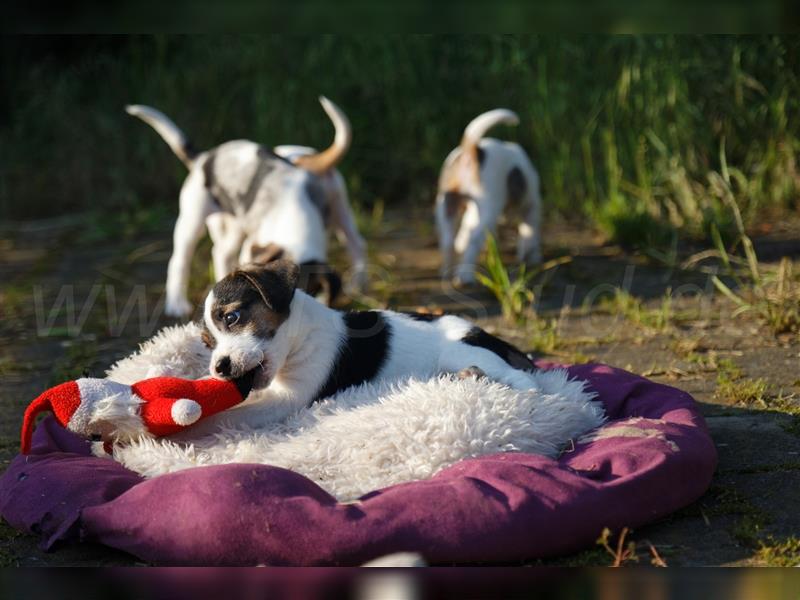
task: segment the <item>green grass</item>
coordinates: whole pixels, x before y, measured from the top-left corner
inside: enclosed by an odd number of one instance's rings
[[[612,296],[602,298],[599,304],[599,309],[612,315],[620,316],[643,329],[656,333],[667,331],[671,327],[676,316],[673,307],[672,290],[668,289],[662,297],[657,307],[650,308],[639,298],[622,288],[616,288]],[[583,307],[586,313],[591,309],[588,304]]]
[[[496,137],[518,141],[529,151],[541,175],[546,211],[595,219],[609,236],[633,247],[664,243],[676,228],[689,235],[705,236],[711,224],[726,229],[724,172],[748,222],[766,211],[776,215],[796,201],[799,182],[795,159],[800,139],[800,38],[787,36],[428,36],[177,36],[4,38],[0,55],[3,88],[1,136],[7,149],[0,161],[0,213],[10,218],[40,217],[77,210],[135,211],[141,207],[174,206],[185,170],[151,129],[122,112],[127,102],[151,103],[173,117],[202,150],[238,136],[268,144],[291,143],[325,146],[333,132],[315,97],[325,93],[344,108],[354,125],[354,143],[342,166],[353,200],[367,214],[378,199],[388,206],[431,205],[438,171],[447,152],[456,145],[467,122],[480,112],[502,105],[516,110],[522,119],[518,128],[497,128]],[[724,143],[726,163],[723,167],[718,150]]]
[[[368,239],[372,237],[380,235],[383,231],[384,224],[384,214],[385,204],[382,199],[378,199],[370,207],[366,207],[360,204],[352,204],[353,212],[359,232]]]
[[[781,413],[792,418],[786,423],[782,424],[783,429],[794,435],[800,435],[800,405],[795,394],[786,394],[782,389],[775,392],[766,379],[762,378],[753,379],[745,377],[741,369],[728,359],[721,359],[715,362],[712,356],[709,365],[717,368],[717,384],[715,395],[718,399],[724,400],[729,404],[751,409]]]
[[[758,563],[767,566],[787,567],[800,565],[800,539],[794,536],[781,540],[777,540],[771,537],[765,541],[761,541],[757,552],[755,558]]]
[[[536,296],[530,285],[535,277],[560,265],[571,261],[571,257],[565,256],[550,260],[529,271],[526,264],[520,264],[513,275],[505,265],[494,235],[488,234],[487,238],[484,265],[484,272],[479,271],[475,274],[478,282],[490,291],[495,297],[500,305],[504,317],[509,324],[522,326],[537,319],[534,303]],[[540,329],[547,329],[546,323],[540,323]]]
[[[719,375],[717,381],[717,388],[716,393],[717,397],[724,399],[733,404],[743,406],[749,406],[763,404],[768,391],[768,382],[762,378],[754,379],[744,379],[732,380],[723,375]]]
[[[479,283],[491,291],[499,303],[504,317],[509,324],[523,325],[529,320],[536,317],[533,305],[535,298],[535,294],[529,287],[533,278],[537,275],[537,271],[528,272],[525,264],[520,265],[518,273],[513,278],[503,262],[495,237],[490,234],[487,237],[485,261],[484,267],[487,273],[477,272],[476,277]]]
[[[170,231],[177,215],[177,203],[166,202],[162,205],[134,207],[126,209],[120,212],[104,212],[96,209],[86,214],[85,225],[78,233],[75,241],[80,244],[89,245],[113,241],[117,242],[131,240],[142,234]]]
[[[26,361],[21,361],[18,357],[10,355],[5,356],[0,356],[0,377],[5,377],[9,376],[26,374],[35,370],[34,364]]]
[[[17,566],[18,562],[18,557],[13,547],[16,540],[22,536],[23,534],[9,525],[3,520],[0,520],[0,567],[8,567]]]
[[[531,338],[528,346],[533,353],[538,354],[552,354],[560,348],[562,343],[559,333],[559,319],[539,317],[529,324],[528,328]]]
[[[90,370],[91,366],[97,361],[97,345],[93,340],[86,341],[77,339],[68,343],[63,354],[55,360],[51,373],[49,385],[55,385],[84,376],[85,372]]]
[[[734,222],[737,235],[734,246],[741,247],[743,256],[732,255],[728,250],[721,235],[716,227],[712,227],[711,234],[719,257],[727,275],[732,280],[732,284],[725,283],[719,276],[714,275],[712,280],[716,288],[737,307],[732,313],[733,317],[747,313],[755,314],[775,335],[800,330],[800,283],[794,274],[793,261],[784,256],[776,268],[767,269],[760,265],[752,240],[746,233],[742,214],[730,188],[731,178],[726,167],[719,184],[727,191],[725,198]],[[723,166],[725,165],[724,153],[721,151]]]
[[[716,397],[734,405],[749,407],[757,407],[764,408],[769,389],[769,383],[763,378],[752,379],[744,377],[742,370],[728,359],[722,359],[717,362],[717,385],[715,393]]]

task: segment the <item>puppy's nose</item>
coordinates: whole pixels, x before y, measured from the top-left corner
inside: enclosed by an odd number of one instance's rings
[[[231,362],[229,357],[225,356],[217,361],[215,368],[216,373],[221,376],[226,377],[230,377],[231,373]]]

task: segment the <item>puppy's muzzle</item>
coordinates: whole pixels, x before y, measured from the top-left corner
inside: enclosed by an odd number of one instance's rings
[[[260,387],[269,382],[266,377],[267,371],[266,361],[263,357],[253,368],[247,369],[246,366],[238,361],[232,360],[231,356],[223,356],[214,363],[212,371],[212,375],[218,378],[233,381],[238,385],[247,389],[245,393],[243,389],[243,396],[250,391],[253,386]]]
[[[230,357],[226,356],[217,361],[214,367],[214,370],[217,376],[224,378],[231,378],[231,362]]]

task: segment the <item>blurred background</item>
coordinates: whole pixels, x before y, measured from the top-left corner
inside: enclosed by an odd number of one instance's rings
[[[439,167],[471,118],[488,109],[505,106],[520,113],[520,127],[494,130],[496,136],[521,142],[541,173],[546,217],[584,221],[598,226],[612,240],[633,245],[658,245],[676,230],[686,237],[704,238],[712,221],[724,230],[731,225],[723,196],[732,190],[749,225],[795,210],[800,182],[795,156],[800,146],[800,38],[793,36],[347,36],[161,36],[3,37],[0,60],[0,219],[21,220],[92,210],[122,215],[131,223],[174,216],[185,169],[154,132],[122,111],[127,102],[151,104],[171,116],[201,150],[234,138],[247,138],[269,145],[292,143],[324,147],[332,140],[333,128],[316,100],[321,93],[332,98],[348,113],[354,128],[354,144],[341,167],[356,207],[431,206]]]

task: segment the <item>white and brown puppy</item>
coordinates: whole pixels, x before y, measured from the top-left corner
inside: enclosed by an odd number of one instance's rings
[[[173,250],[168,267],[165,311],[169,316],[187,316],[193,310],[186,296],[191,259],[197,243],[207,228],[213,243],[212,257],[217,280],[221,280],[239,264],[249,263],[262,248],[279,247],[286,256],[327,279],[327,225],[331,225],[347,248],[353,267],[353,280],[358,289],[366,285],[366,246],[357,229],[347,195],[344,179],[335,167],[349,148],[352,135],[348,119],[334,103],[323,97],[320,102],[333,123],[336,131],[333,144],[321,153],[303,146],[279,146],[273,150],[247,140],[230,141],[205,152],[196,152],[176,124],[158,110],[142,105],[127,106],[126,111],[152,126],[190,171],[181,189],[179,216],[174,229]]]
[[[205,301],[203,342],[212,350],[210,369],[212,376],[227,379],[252,378],[254,392],[247,402],[273,403],[276,408],[297,410],[346,388],[366,382],[391,382],[413,377],[424,379],[446,372],[478,372],[517,389],[533,389],[532,365],[523,352],[459,317],[400,313],[389,311],[340,312],[326,306],[296,288],[299,272],[297,264],[278,259],[266,265],[253,265],[234,272],[215,285]]]
[[[472,283],[475,279],[475,266],[484,243],[487,232],[494,233],[497,222],[507,205],[521,213],[520,217],[517,256],[519,261],[534,264],[541,262],[540,234],[541,220],[541,200],[539,176],[524,150],[517,144],[484,137],[490,128],[499,124],[517,125],[519,120],[516,114],[506,109],[495,109],[479,115],[466,128],[460,145],[447,156],[440,174],[435,211],[443,262],[441,275],[455,278],[458,283]],[[454,253],[461,254],[461,260],[453,273]]]

